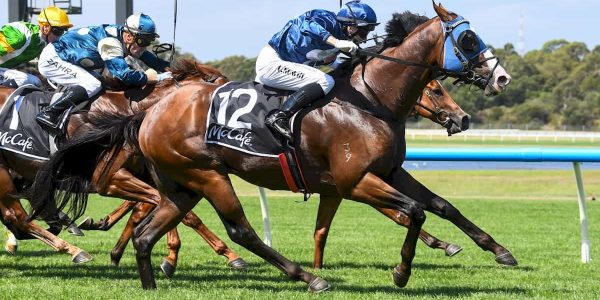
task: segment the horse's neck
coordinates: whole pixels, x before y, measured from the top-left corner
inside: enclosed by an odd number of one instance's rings
[[[362,66],[356,67],[350,81],[351,85],[376,106],[385,106],[396,119],[404,121],[409,115],[426,85],[431,79],[431,71],[425,68],[411,67],[394,62],[374,58]],[[436,19],[422,25],[407,37],[400,45],[386,49],[382,54],[383,55],[400,59],[410,62],[431,65],[439,54],[434,52],[439,40],[441,30],[436,30],[440,25]]]

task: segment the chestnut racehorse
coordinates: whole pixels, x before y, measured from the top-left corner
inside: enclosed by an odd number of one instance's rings
[[[12,172],[22,176],[21,180],[32,182],[39,168],[43,161],[30,159],[6,150],[0,150],[2,154],[0,161],[0,208],[2,214],[2,221],[20,239],[37,238],[46,243],[59,252],[66,252],[70,254],[74,263],[83,263],[91,260],[91,256],[77,247],[71,245],[28,219],[27,214],[16,197],[23,183],[16,186]],[[109,111],[130,114],[147,109],[167,94],[175,90],[177,86],[199,81],[214,82],[219,85],[227,82],[227,78],[210,66],[202,65],[192,60],[181,59],[172,69],[175,79],[159,86],[148,86],[142,90],[131,90],[124,92],[107,92],[93,103],[90,112],[99,111]],[[131,174],[128,169],[119,167],[118,162],[111,165],[114,171],[100,181],[95,181],[95,188],[100,194],[127,199],[157,203],[159,199],[158,192]],[[195,222],[185,223],[199,232],[202,236],[218,253],[227,257],[229,265],[235,268],[245,267],[245,263],[218,238],[203,225],[200,219],[191,212],[190,219]],[[70,136],[76,134],[80,127],[85,125],[81,115],[73,115],[69,123],[68,132]],[[4,105],[7,98],[14,90],[9,88],[0,88],[0,106]],[[128,162],[128,168],[133,166],[127,155],[121,155],[121,162]],[[177,246],[168,243],[170,249]],[[130,100],[140,100],[146,96],[144,100],[136,102]],[[176,235],[177,231],[173,231],[170,235]]]
[[[446,128],[449,133],[456,133],[468,129],[470,116],[463,111],[448,93],[439,81],[435,80],[427,84],[418,103],[413,110],[414,114],[431,120]],[[97,230],[108,231],[128,213],[134,209],[117,243],[111,252],[111,261],[113,265],[118,265],[127,244],[133,233],[134,226],[140,223],[143,218],[155,207],[149,204],[130,201],[125,201],[117,208],[105,217],[95,222],[91,218],[87,218],[78,226],[84,230]],[[333,216],[340,202],[328,204],[324,202],[320,206],[314,236],[315,241],[314,262],[314,268],[322,268],[323,254],[328,232]],[[422,230],[418,238],[431,248],[444,250],[447,256],[452,256],[463,250],[459,246],[445,242]],[[161,268],[168,276],[172,276],[177,262],[177,246],[169,247],[170,254],[161,264]],[[379,210],[385,215],[401,226],[409,227],[408,220],[402,212],[390,210]],[[202,224],[203,221],[187,214],[182,223],[197,223]],[[173,236],[169,236],[168,243],[174,245],[180,245],[180,241]]]
[[[405,213],[410,225],[401,252],[402,261],[392,270],[395,285],[403,287],[408,283],[416,244],[427,210],[455,224],[484,249],[495,253],[497,262],[515,266],[516,261],[510,252],[467,219],[449,202],[425,188],[402,168],[405,155],[405,121],[427,83],[433,79],[446,76],[475,85],[490,95],[503,92],[512,79],[463,18],[434,3],[437,18],[428,19],[410,13],[396,14],[387,26],[388,35],[381,53],[359,52],[375,57],[356,65],[351,76],[337,76],[335,89],[301,116],[295,147],[310,191],[321,194],[321,202],[338,202],[343,198],[368,204],[379,209],[393,209]],[[216,145],[206,144],[204,140],[207,124],[207,113],[215,86],[198,83],[185,86],[174,92],[145,112],[130,116],[101,116],[93,121],[94,127],[84,136],[71,142],[36,178],[32,205],[35,211],[41,210],[45,203],[56,201],[54,191],[58,188],[56,175],[69,176],[82,173],[68,161],[93,162],[103,150],[122,145],[139,149],[148,161],[151,174],[163,196],[159,206],[134,229],[133,242],[143,289],[156,288],[150,259],[153,246],[163,235],[176,226],[201,198],[206,198],[218,213],[231,239],[280,269],[291,279],[305,282],[314,293],[330,288],[329,282],[306,271],[263,243],[248,222],[227,174],[234,174],[253,184],[273,189],[287,189],[277,158],[259,157]],[[71,204],[76,206],[79,199],[73,198]],[[60,203],[70,199],[61,197]]]

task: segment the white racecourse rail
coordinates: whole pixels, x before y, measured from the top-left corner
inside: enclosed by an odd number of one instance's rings
[[[581,256],[582,262],[587,263],[591,262],[590,251],[590,243],[588,231],[588,224],[583,183],[580,165],[581,162],[600,162],[600,148],[407,148],[406,161],[416,160],[421,161],[511,161],[518,162],[522,161],[529,162],[573,162],[574,170],[577,185],[581,232]],[[259,186],[259,191],[264,227],[265,243],[271,247],[272,242],[269,217],[268,212],[267,199],[263,188]]]

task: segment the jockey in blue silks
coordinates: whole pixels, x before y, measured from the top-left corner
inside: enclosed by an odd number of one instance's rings
[[[128,17],[124,25],[107,25],[84,27],[67,32],[57,40],[45,47],[40,56],[38,66],[40,73],[50,81],[66,87],[64,94],[37,115],[36,120],[42,127],[51,132],[59,133],[60,117],[67,109],[94,97],[101,92],[103,86],[95,73],[105,68],[113,76],[118,79],[126,85],[139,86],[156,83],[172,77],[170,72],[164,72],[166,67],[170,66],[169,62],[160,59],[145,49],[158,37],[154,21],[148,16],[144,14],[135,14]],[[145,72],[131,69],[125,60],[127,54],[139,58],[151,68]]]
[[[338,13],[320,9],[311,10],[291,20],[277,33],[273,37],[258,55],[256,63],[256,81],[276,88],[296,91],[284,103],[281,109],[269,114],[265,120],[265,124],[292,142],[292,134],[289,128],[289,118],[305,106],[320,98],[331,91],[334,85],[334,80],[330,75],[305,64],[316,60],[327,63],[334,61],[339,50],[353,54],[359,49],[356,43],[364,42],[368,34],[379,24],[374,10],[368,5],[356,0],[347,3]]]

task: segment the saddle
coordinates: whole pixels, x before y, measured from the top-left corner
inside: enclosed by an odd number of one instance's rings
[[[301,192],[307,194],[308,190],[296,156],[295,149],[299,142],[299,137],[294,139],[296,145],[291,145],[281,136],[272,132],[265,124],[265,117],[272,111],[280,108],[285,100],[293,91],[276,89],[256,82],[230,82],[214,90],[208,114],[205,140],[206,144],[215,144],[253,155],[278,158],[280,162],[287,184],[293,192]],[[300,118],[298,116],[301,112],[290,118],[292,132],[297,135]]]

